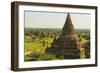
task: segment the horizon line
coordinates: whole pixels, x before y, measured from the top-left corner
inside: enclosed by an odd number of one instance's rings
[[[46,28],[34,27],[23,27],[25,28],[29,28],[40,29],[63,29],[61,28]],[[74,28],[77,29],[91,29],[89,28]]]

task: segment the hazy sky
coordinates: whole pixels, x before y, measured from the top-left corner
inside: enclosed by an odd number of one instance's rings
[[[25,27],[38,28],[62,28],[64,24],[68,13],[64,13],[50,12],[39,12],[29,11],[25,11]],[[70,13],[70,14],[72,21],[73,24],[75,28],[85,29],[89,29],[90,27],[90,21],[91,23],[90,19],[91,21],[90,16],[92,15],[88,14],[82,14],[74,13]]]

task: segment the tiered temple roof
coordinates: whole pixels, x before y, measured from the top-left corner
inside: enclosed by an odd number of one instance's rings
[[[53,42],[51,47],[46,49],[46,53],[53,54],[59,56],[63,56],[65,60],[66,59],[79,59],[80,57],[80,50],[81,46],[80,48],[80,43],[79,39],[75,33],[75,29],[71,20],[71,17],[69,13],[68,12],[67,18],[66,18],[64,26],[63,26],[61,34],[58,39]]]

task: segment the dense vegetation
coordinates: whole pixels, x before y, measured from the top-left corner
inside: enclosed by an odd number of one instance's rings
[[[33,28],[35,29],[31,28],[25,28],[25,31],[24,36],[25,34],[24,39],[25,55],[24,53],[25,57],[24,56],[25,60],[26,61],[30,61],[45,60],[51,60],[59,59],[61,58],[57,58],[55,55],[45,54],[46,47],[47,48],[51,47],[51,44],[56,37],[56,40],[59,36],[61,32],[61,29],[47,29],[43,28],[45,29],[40,28],[42,29],[38,28]],[[81,39],[81,43],[83,48],[85,48],[85,50],[86,58],[90,58],[90,34],[89,30],[85,29],[78,29],[77,28],[76,33]]]

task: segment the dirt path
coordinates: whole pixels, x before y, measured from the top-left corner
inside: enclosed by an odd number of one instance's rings
[[[31,51],[27,51],[29,52],[25,52],[25,55],[31,54],[33,52]]]

